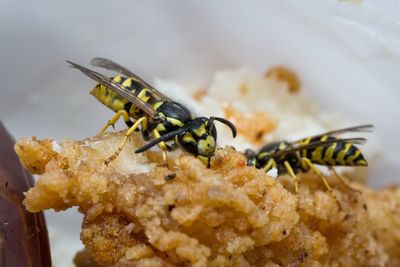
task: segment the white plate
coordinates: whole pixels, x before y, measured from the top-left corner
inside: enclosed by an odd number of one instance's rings
[[[101,56],[113,59],[131,68],[148,80],[158,77],[175,80],[194,81],[207,86],[214,72],[222,68],[233,68],[245,65],[262,73],[270,65],[281,64],[291,67],[299,74],[305,88],[325,110],[339,111],[364,123],[374,123],[384,152],[376,162],[370,162],[374,187],[397,182],[400,168],[399,145],[400,99],[398,87],[400,83],[400,37],[399,4],[398,0],[376,1],[353,0],[349,1],[221,1],[202,4],[197,1],[120,1],[116,2],[88,1],[53,2],[49,1],[21,1],[3,0],[0,4],[0,49],[1,53],[0,72],[0,118],[16,137],[31,136],[59,138],[65,137],[80,138],[94,134],[112,114],[87,93],[93,82],[74,71],[69,69],[64,61],[68,59],[86,65],[93,56]],[[77,248],[82,246],[79,240],[80,217],[73,212],[48,216],[55,266],[72,266],[71,259]]]

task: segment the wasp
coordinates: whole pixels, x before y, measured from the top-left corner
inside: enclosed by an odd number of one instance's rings
[[[293,180],[295,192],[298,193],[298,178],[296,174],[302,172],[307,172],[311,170],[319,176],[328,190],[332,190],[325,177],[319,169],[314,165],[320,165],[327,166],[343,184],[345,184],[333,167],[336,166],[366,166],[368,165],[360,149],[355,146],[357,144],[365,144],[366,138],[338,138],[337,135],[349,132],[365,132],[373,130],[373,126],[368,124],[336,130],[301,139],[293,142],[284,141],[272,142],[265,145],[257,153],[250,149],[245,151],[247,158],[247,164],[252,165],[267,172],[273,168],[278,169],[278,174],[283,174],[288,173]]]
[[[138,153],[143,152],[158,144],[163,153],[163,162],[166,163],[167,159],[167,151],[180,147],[202,161],[205,165],[210,166],[210,159],[213,155],[216,149],[217,132],[213,121],[218,121],[228,126],[232,132],[234,138],[237,132],[235,126],[229,121],[223,118],[217,117],[196,117],[183,105],[174,101],[157,90],[138,76],[124,67],[110,60],[103,58],[94,58],[91,62],[92,66],[100,67],[109,70],[117,72],[119,75],[109,78],[102,74],[67,60],[71,67],[78,69],[84,74],[97,82],[91,92],[100,102],[112,110],[116,113],[101,130],[99,134],[105,132],[108,127],[113,126],[122,117],[128,127],[122,142],[116,151],[105,161],[106,165],[116,158],[122,150],[130,136],[136,131],[140,131],[144,139],[149,142],[134,152]],[[173,141],[173,145],[167,145],[166,141]]]

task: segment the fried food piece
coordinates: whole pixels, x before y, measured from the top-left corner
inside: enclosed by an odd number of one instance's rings
[[[81,235],[86,251],[77,258],[75,262],[88,262],[83,259],[85,253],[100,266],[398,266],[400,258],[400,189],[394,188],[375,192],[361,185],[351,184],[363,193],[358,194],[329,178],[334,196],[325,191],[323,184],[312,174],[301,175],[300,191],[298,195],[291,192],[292,185],[287,185],[289,190],[260,170],[247,166],[244,155],[229,147],[218,151],[212,159],[209,169],[191,155],[181,153],[170,157],[175,159],[169,169],[155,164],[162,161],[156,150],[142,155],[134,154],[135,148],[141,145],[140,136],[135,134],[120,156],[107,167],[102,163],[115,149],[123,137],[123,133],[113,133],[81,141],[64,141],[59,143],[59,152],[49,149],[49,162],[31,160],[23,162],[29,170],[46,168],[35,187],[27,191],[24,203],[28,210],[35,212],[47,209],[64,210],[77,205],[84,216]],[[25,152],[34,157],[43,153],[46,141],[22,139],[15,147],[22,160]],[[33,168],[32,163],[45,164]]]

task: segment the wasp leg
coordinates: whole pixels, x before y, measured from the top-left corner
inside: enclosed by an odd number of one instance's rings
[[[172,143],[171,145],[167,145],[168,152],[169,151],[174,151],[179,148],[178,144],[176,143]]]
[[[132,127],[131,127],[126,131],[125,136],[122,142],[118,148],[116,152],[114,152],[114,154],[107,159],[105,160],[105,164],[107,165],[119,155],[126,143],[129,137],[130,137],[140,124],[142,124],[146,123],[147,119],[146,117],[142,117],[135,122]]]
[[[293,169],[288,161],[286,161],[285,160],[284,165],[289,175],[292,177],[294,185],[295,191],[295,193],[298,193],[299,189],[298,191],[298,178],[295,174]]]
[[[329,167],[329,170],[333,173],[333,177],[334,175],[336,179],[337,178],[340,183],[345,187],[350,190],[361,194],[361,191],[354,188],[350,186],[348,182],[339,174],[336,171],[333,167]]]
[[[162,151],[163,155],[163,164],[165,165],[169,164],[167,162],[167,155],[168,147],[164,141],[162,141],[158,143],[158,145]],[[159,132],[155,129],[153,131],[153,135],[155,139],[160,138],[161,136]]]
[[[276,167],[273,160],[268,160],[267,164],[263,167],[263,170],[266,172],[268,172],[271,168]]]
[[[328,182],[326,178],[316,166],[307,158],[304,158],[304,157],[300,160],[302,161],[302,165],[306,165],[307,166],[322,179],[324,184],[328,191],[334,198],[340,210],[342,209],[342,206],[339,200],[335,194],[333,192],[331,187]]]
[[[302,163],[307,166],[315,173],[321,178],[325,186],[329,192],[332,192],[332,189],[328,182],[326,178],[316,166],[307,158],[303,158],[305,157],[301,158]]]
[[[108,127],[112,126],[114,128],[115,123],[118,121],[121,116],[123,116],[124,120],[127,124],[132,123],[126,110],[119,110],[107,123],[107,124],[103,126],[101,130],[99,131],[98,135],[104,133]]]

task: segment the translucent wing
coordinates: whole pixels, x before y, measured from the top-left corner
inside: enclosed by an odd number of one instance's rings
[[[289,147],[285,150],[279,150],[272,155],[272,157],[280,157],[286,155],[290,153],[296,152],[308,149],[313,149],[319,147],[325,147],[330,145],[334,143],[344,142],[346,143],[357,144],[361,145],[366,143],[368,139],[362,138],[345,138],[343,139],[335,139],[324,141],[320,141],[314,142],[307,144],[294,147]]]
[[[126,68],[108,59],[98,57],[92,59],[90,63],[91,63],[92,66],[100,67],[105,69],[114,71],[124,75],[130,78],[133,78],[144,86],[151,91],[153,95],[157,96],[161,99],[166,100],[170,100],[170,99],[145,81],[137,75]]]
[[[364,124],[366,125],[362,125],[345,128],[331,131],[323,133],[313,136],[304,138],[291,142],[293,144],[299,143],[305,139],[318,139],[326,135],[332,136],[342,134],[348,132],[369,132],[373,131],[374,126],[370,124]]]
[[[80,65],[67,60],[67,63],[71,64],[71,67],[75,68],[79,70],[83,73],[97,82],[105,86],[117,94],[130,102],[138,107],[144,112],[150,116],[154,118],[157,114],[153,107],[148,104],[137,97],[130,91],[125,88],[121,85],[115,82],[111,79],[99,73],[84,67]]]

